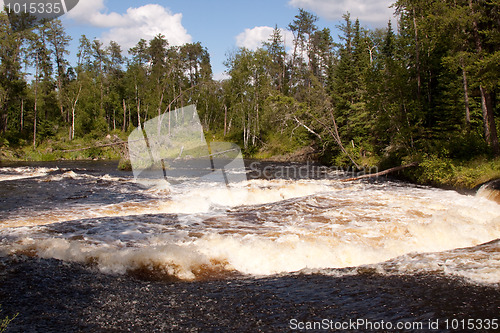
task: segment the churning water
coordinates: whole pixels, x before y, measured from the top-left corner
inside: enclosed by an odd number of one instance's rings
[[[368,271],[380,278],[419,276],[458,278],[462,283],[499,290],[500,284],[500,205],[481,192],[477,195],[465,195],[455,192],[391,181],[359,182],[341,182],[342,174],[335,173],[314,179],[254,179],[234,184],[229,189],[223,184],[190,182],[165,188],[148,188],[134,182],[131,174],[113,170],[114,165],[94,163],[61,163],[43,166],[0,167],[0,256],[25,263],[34,260],[47,260],[74,265],[114,279],[135,279],[139,277],[141,281],[195,281],[235,281],[275,278],[288,279],[294,276],[321,276],[325,278],[357,279]]]

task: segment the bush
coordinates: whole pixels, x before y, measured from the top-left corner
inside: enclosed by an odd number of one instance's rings
[[[0,137],[0,147],[3,147],[8,148],[10,144],[8,140],[4,138]]]
[[[413,159],[420,161],[419,167],[405,170],[404,174],[410,180],[417,183],[435,186],[442,186],[465,189],[472,189],[482,184],[491,180],[500,178],[500,158],[489,160],[485,157],[479,157],[471,161],[464,162],[434,155],[425,155],[418,159]]]
[[[450,159],[437,157],[436,155],[432,155],[424,158],[420,165],[421,174],[419,176],[419,181],[426,184],[437,185],[441,185],[443,184],[450,185],[455,176],[455,169],[453,164]]]
[[[37,134],[39,139],[43,139],[48,138],[55,136],[56,132],[57,132],[54,126],[55,125],[50,122],[45,120],[41,120],[39,123],[37,130]]]

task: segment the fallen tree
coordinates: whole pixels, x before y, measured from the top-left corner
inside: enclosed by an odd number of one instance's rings
[[[382,176],[395,172],[400,171],[407,168],[414,167],[418,166],[420,164],[417,162],[413,162],[413,163],[396,167],[392,168],[379,172],[371,174],[367,174],[356,177],[349,178],[340,180],[343,182],[354,181],[369,178],[379,177]]]
[[[93,149],[96,148],[101,148],[128,144],[128,142],[123,141],[121,142],[112,143],[108,144],[104,144],[93,146],[75,149],[65,150],[61,150],[59,151],[63,153],[70,152],[76,152]]]

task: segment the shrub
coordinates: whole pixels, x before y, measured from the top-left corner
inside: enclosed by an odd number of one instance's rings
[[[472,189],[482,184],[491,180],[500,178],[500,158],[490,160],[485,157],[479,157],[473,160],[465,162],[458,160],[451,159],[434,155],[425,155],[418,158],[414,157],[414,161],[420,161],[419,167],[405,170],[404,175],[410,180],[417,183],[438,186],[443,186],[466,189]]]
[[[451,160],[446,158],[441,158],[434,155],[426,156],[420,164],[421,173],[419,177],[420,182],[434,185],[438,185],[442,184],[451,185],[450,182],[454,179],[455,173],[455,169],[453,164]]]

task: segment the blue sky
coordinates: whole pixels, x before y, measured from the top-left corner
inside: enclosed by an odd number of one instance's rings
[[[215,77],[220,78],[225,68],[223,64],[228,52],[242,46],[254,48],[267,38],[275,25],[285,29],[298,12],[298,8],[303,8],[317,15],[321,20],[317,23],[320,28],[329,27],[336,36],[335,26],[341,21],[342,14],[349,11],[353,18],[359,17],[362,25],[373,27],[385,27],[394,10],[388,8],[393,0],[255,0],[251,1],[227,0],[160,0],[155,2],[142,0],[133,1],[129,0],[114,1],[108,0],[80,0],[78,5],[62,18],[63,23],[73,40],[71,47],[72,54],[69,61],[74,62],[79,37],[84,34],[91,39],[97,38],[107,43],[111,40],[117,41],[126,50],[137,43],[140,38],[148,40],[161,32],[172,45],[180,45],[187,42],[199,42],[207,48],[212,58],[212,64]],[[292,36],[284,31],[291,45]]]

